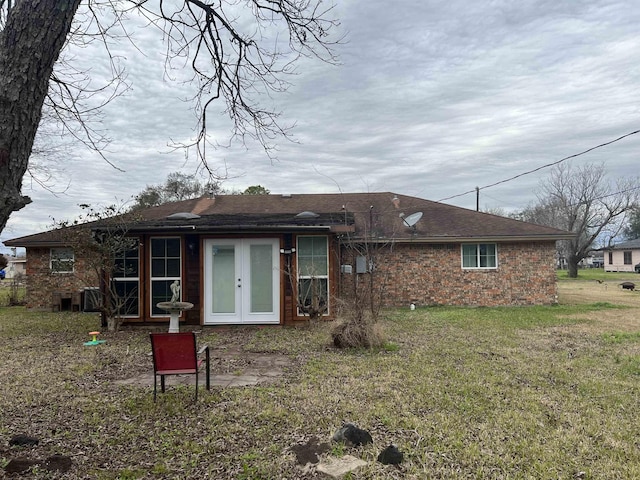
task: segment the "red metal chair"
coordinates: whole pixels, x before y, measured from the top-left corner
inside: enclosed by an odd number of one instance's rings
[[[157,383],[157,377],[160,376],[162,393],[165,393],[165,375],[185,375],[194,374],[196,378],[196,389],[195,398],[197,402],[198,390],[199,369],[204,361],[206,372],[206,388],[210,391],[210,353],[207,344],[196,351],[196,336],[194,332],[182,332],[178,333],[150,333],[152,348],[154,372],[154,402],[156,401]],[[198,358],[205,352],[205,359]]]

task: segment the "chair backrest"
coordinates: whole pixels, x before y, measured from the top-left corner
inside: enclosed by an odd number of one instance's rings
[[[152,347],[154,367],[154,371],[171,370],[197,369],[196,337],[194,332],[182,332],[178,333],[150,333]]]

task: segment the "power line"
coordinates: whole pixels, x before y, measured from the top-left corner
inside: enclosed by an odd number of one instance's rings
[[[472,190],[467,191],[463,193],[444,198],[436,201],[440,202],[463,196],[481,190],[499,185],[536,172],[556,165],[568,160],[585,154],[597,149],[617,142],[627,137],[640,133],[640,129],[621,136],[615,139],[590,148],[582,152],[565,157],[559,160],[536,168],[503,180],[481,187],[477,187]]]

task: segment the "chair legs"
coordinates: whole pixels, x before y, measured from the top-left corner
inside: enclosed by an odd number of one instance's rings
[[[197,371],[195,374],[195,401],[197,402],[198,397],[199,381],[199,375]],[[208,365],[209,365],[209,360],[207,357],[206,382],[206,386],[207,390],[210,390],[210,373]],[[165,379],[165,375],[160,375],[161,392],[165,393],[166,388]],[[153,397],[155,403],[157,399],[157,376],[159,375],[154,374],[154,395]]]
[[[204,346],[200,353],[204,350],[205,356],[205,360],[206,378],[205,376],[207,390],[211,390],[210,369],[210,351],[208,346]],[[195,375],[195,401],[197,402],[198,397],[199,383],[199,368],[202,364],[198,364],[196,368]],[[165,386],[166,388],[165,379],[165,375],[159,374],[160,378],[161,392],[165,394]],[[158,374],[154,372],[154,402],[156,402],[157,394],[157,378]]]

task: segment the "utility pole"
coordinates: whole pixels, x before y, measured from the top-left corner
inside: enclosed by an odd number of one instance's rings
[[[479,212],[479,187],[476,186],[475,188],[476,190],[476,211]]]

